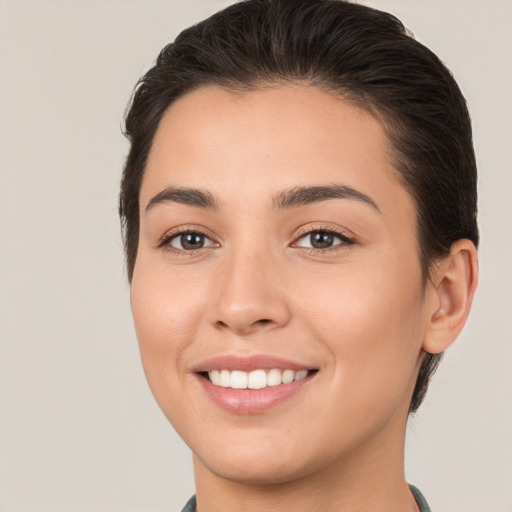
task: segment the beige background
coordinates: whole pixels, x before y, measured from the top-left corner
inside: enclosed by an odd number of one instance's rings
[[[218,0],[0,0],[0,510],[4,512],[145,511],[178,511],[193,491],[190,455],[154,404],[142,373],[131,322],[116,208],[118,180],[127,146],[121,135],[122,114],[134,83],[152,61],[160,48],[180,30],[231,2]],[[393,12],[448,64],[459,81],[471,107],[480,172],[481,282],[470,322],[457,344],[449,350],[424,406],[409,428],[406,463],[408,478],[423,490],[435,512],[512,512],[512,217],[512,66],[512,2],[508,0],[370,0],[366,3]]]

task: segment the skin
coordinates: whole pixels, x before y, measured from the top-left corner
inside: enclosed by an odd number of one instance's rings
[[[418,509],[404,481],[403,446],[409,405],[424,350],[441,352],[456,338],[466,319],[476,281],[476,254],[470,241],[458,241],[449,257],[437,264],[431,279],[423,286],[418,253],[415,206],[390,163],[390,148],[382,127],[375,118],[354,105],[319,90],[298,85],[236,93],[215,87],[202,88],[180,98],[167,110],[154,139],[140,193],[140,238],[132,285],[132,308],[145,374],[159,406],[193,452],[199,512],[227,510],[347,510],[414,511]],[[208,358],[227,354],[241,356],[266,354],[281,357],[318,370],[298,393],[270,409],[257,414],[236,414],[220,408],[206,394],[193,367]],[[275,200],[296,187],[320,187],[341,184],[369,197],[374,205],[356,198],[338,198],[276,209]],[[218,204],[217,210],[168,200],[146,205],[169,186],[207,191]],[[184,249],[177,229],[204,233],[204,247],[192,251]],[[312,249],[309,233],[328,230],[339,232],[329,249]]]

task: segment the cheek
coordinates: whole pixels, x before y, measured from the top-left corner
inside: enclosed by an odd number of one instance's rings
[[[158,394],[162,392],[161,388],[175,385],[183,369],[183,353],[189,340],[193,339],[199,324],[200,305],[204,300],[204,289],[194,282],[186,281],[163,271],[156,265],[148,265],[142,260],[136,265],[132,283],[131,298],[132,312],[144,370],[149,384],[158,402]]]
[[[421,349],[423,318],[423,295],[419,271],[415,268],[401,268],[381,264],[371,268],[367,266],[358,269],[355,265],[331,275],[330,279],[322,280],[325,284],[312,293],[298,298],[297,304],[307,304],[307,311],[303,314],[308,320],[309,326],[329,349],[335,362],[335,377],[341,390],[367,389],[372,388],[377,395],[385,395],[391,386],[403,389],[415,378],[415,370]]]

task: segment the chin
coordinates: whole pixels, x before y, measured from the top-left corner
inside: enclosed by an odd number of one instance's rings
[[[287,443],[285,439],[267,439],[263,436],[258,436],[253,434],[233,442],[220,443],[216,446],[208,445],[199,446],[189,445],[194,453],[194,466],[225,480],[242,484],[266,486],[291,482],[322,471],[322,469],[332,464],[335,457],[331,446],[329,451],[313,443],[303,443],[289,438]]]
[[[198,460],[208,471],[225,480],[242,484],[251,485],[270,485],[281,484],[297,480],[307,475],[308,472],[304,464],[297,460],[291,461],[283,460],[282,456],[279,460],[274,460],[268,455],[263,461],[260,456],[256,461],[239,453],[232,458],[230,457],[225,458],[221,461]]]

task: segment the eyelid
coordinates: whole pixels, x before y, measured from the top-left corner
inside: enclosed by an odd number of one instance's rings
[[[156,247],[167,251],[173,253],[182,255],[183,254],[191,255],[203,250],[219,247],[220,243],[216,241],[214,236],[206,229],[200,226],[192,225],[182,225],[168,231],[156,242]],[[294,237],[291,247],[297,247],[314,252],[325,252],[342,248],[356,243],[355,237],[351,234],[347,234],[347,230],[342,228],[329,225],[318,225],[316,226],[309,225],[299,228]],[[342,241],[328,248],[321,249],[310,247],[302,247],[297,244],[301,239],[316,232],[322,232],[331,234]],[[179,236],[190,233],[196,233],[201,235],[208,239],[212,244],[196,249],[181,249],[171,246],[170,242]]]
[[[295,236],[291,245],[297,247],[315,252],[326,252],[326,251],[339,249],[346,246],[352,245],[356,243],[355,237],[351,234],[347,234],[347,230],[342,229],[341,227],[337,227],[324,225],[314,226],[309,225],[301,228],[299,230]],[[307,236],[317,232],[327,233],[339,238],[341,242],[325,249],[321,249],[310,247],[302,247],[297,245],[298,241]]]
[[[156,246],[158,249],[162,249],[175,254],[185,254],[189,255],[205,249],[210,249],[213,247],[217,247],[220,245],[210,233],[204,228],[194,225],[186,225],[182,226],[179,226],[168,231],[157,241]],[[180,236],[186,234],[193,234],[191,233],[200,234],[212,242],[212,244],[198,249],[187,250],[176,248],[170,245],[171,241]]]

